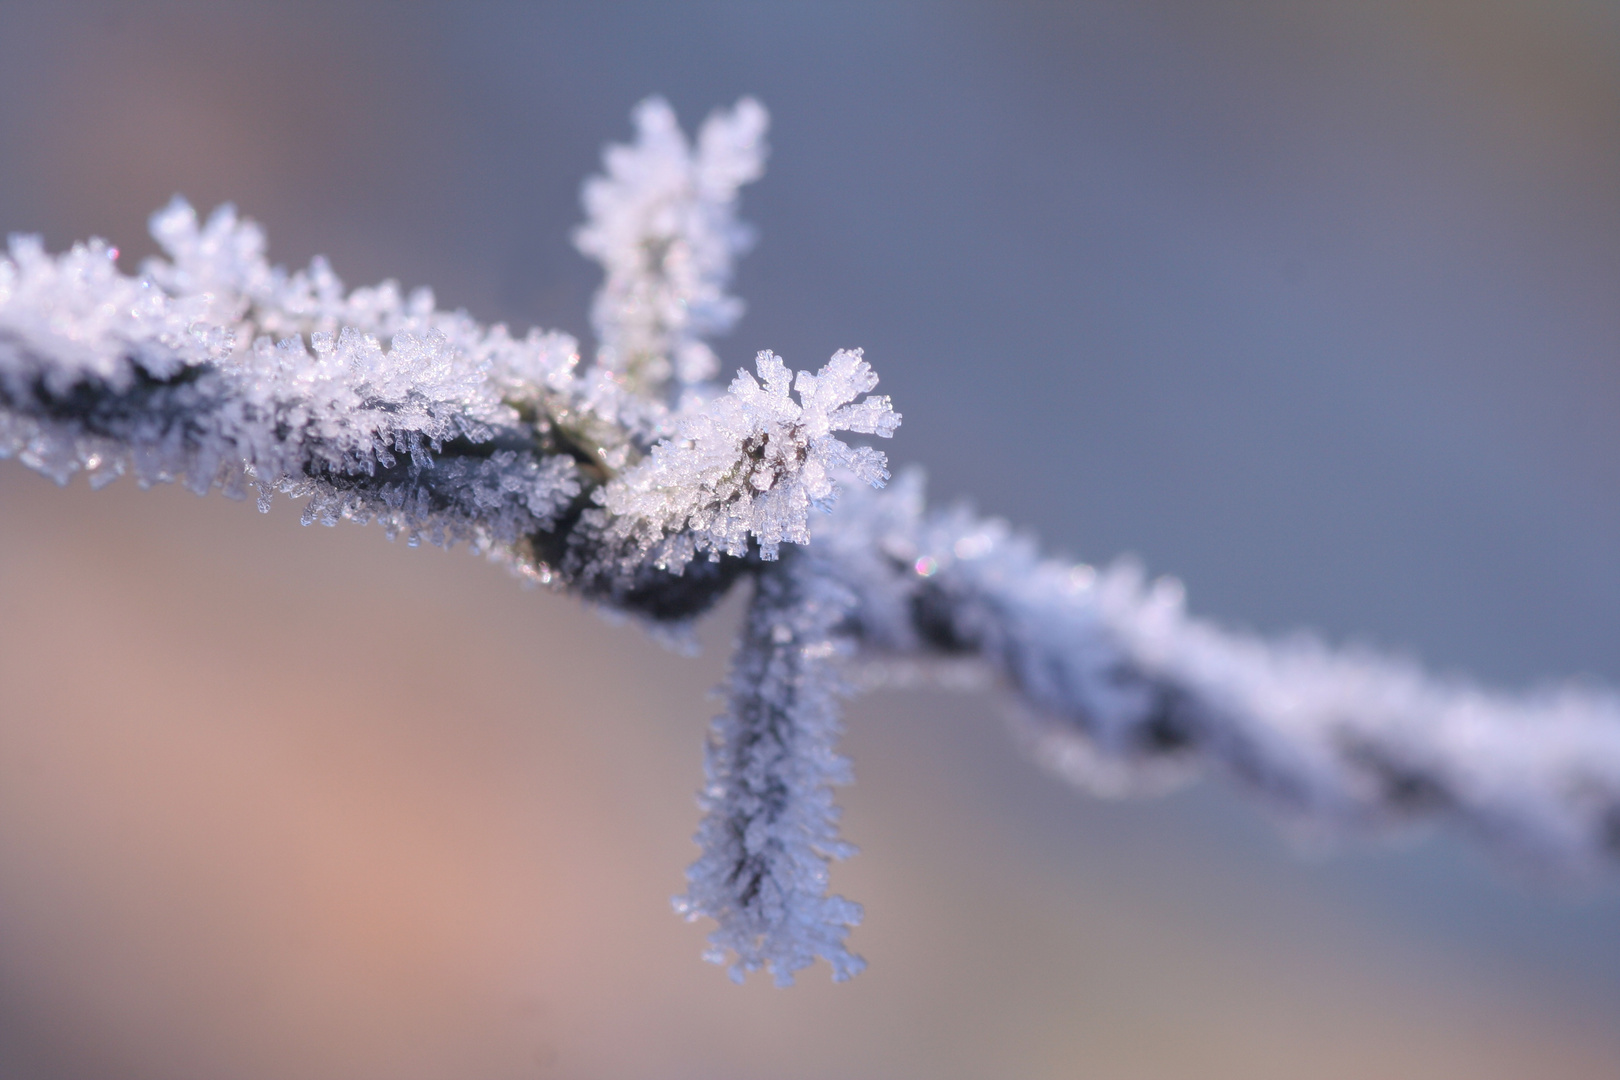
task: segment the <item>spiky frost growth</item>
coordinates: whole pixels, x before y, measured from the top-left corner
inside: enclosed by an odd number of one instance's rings
[[[52,257],[31,238],[13,238],[8,258],[0,259],[0,456],[14,455],[62,483],[82,468],[98,486],[132,470],[144,484],[179,479],[201,493],[216,485],[237,498],[256,485],[263,506],[276,490],[310,498],[307,520],[381,519],[389,531],[443,543],[465,539],[483,547],[511,544],[544,527],[581,491],[573,459],[545,452],[509,398],[567,392],[575,350],[566,337],[535,334],[516,342],[500,327],[486,330],[463,313],[438,312],[425,289],[403,299],[393,283],[348,293],[322,260],[294,275],[266,264],[259,228],[224,206],[201,228],[191,207],[178,200],[153,217],[153,232],[173,260],[149,259],[139,279],[118,272],[113,250],[98,242]]]
[[[886,396],[859,396],[876,387],[877,376],[858,350],[841,350],[815,375],[800,370],[795,379],[783,361],[767,350],[756,357],[758,379],[740,370],[727,392],[683,416],[678,437],[658,443],[646,459],[599,491],[598,500],[611,516],[610,532],[635,542],[638,555],[678,571],[697,554],[743,556],[753,540],[763,560],[775,560],[782,543],[808,544],[810,509],[830,509],[837,492],[832,474],[840,470],[871,487],[880,487],[888,477],[885,454],[867,446],[852,447],[832,435],[839,430],[890,438],[902,420]]]
[[[208,300],[203,296],[172,297],[149,281],[125,277],[116,269],[117,250],[98,240],[76,245],[61,256],[48,255],[37,237],[12,236],[7,258],[0,258],[0,350],[5,375],[17,380],[26,369],[40,379],[46,392],[61,394],[82,380],[96,380],[117,392],[129,389],[139,372],[159,379],[228,354],[233,343],[230,335],[208,320]]]
[[[240,218],[231,204],[220,205],[203,224],[190,204],[178,197],[150,218],[151,232],[169,258],[148,259],[142,266],[142,277],[168,295],[187,299],[201,323],[227,327],[239,348],[266,338],[277,343],[293,336],[338,335],[345,329],[384,339],[403,333],[419,338],[437,332],[455,356],[440,375],[461,380],[461,391],[475,409],[498,409],[503,399],[543,393],[560,400],[576,392],[577,343],[570,335],[533,329],[522,339],[513,339],[503,324],[485,328],[464,311],[439,310],[432,289],[418,288],[405,295],[395,280],[348,290],[324,257],[316,256],[308,268],[291,272],[268,262],[265,233],[255,221]],[[511,412],[500,412],[499,420],[510,420]]]
[[[598,337],[598,372],[643,398],[664,399],[671,384],[675,390],[708,382],[720,371],[719,361],[704,339],[727,332],[742,314],[743,301],[726,293],[735,259],[752,245],[753,232],[736,219],[737,189],[763,175],[767,113],[757,101],[745,97],[729,110],[715,111],[702,126],[695,146],[689,145],[668,102],[653,96],[635,108],[636,141],[609,147],[604,154],[605,175],[591,178],[582,189],[587,219],[574,236],[578,250],[602,264],[606,278],[592,305],[592,321]]]
[[[687,872],[689,892],[675,900],[676,909],[690,920],[708,916],[718,921],[705,958],[721,965],[734,955],[729,975],[740,983],[748,972],[768,966],[778,985],[792,984],[796,972],[823,956],[839,982],[858,974],[866,964],[844,946],[849,929],[861,921],[862,907],[839,896],[827,896],[828,860],[853,855],[856,849],[839,838],[831,786],[851,782],[849,762],[837,753],[841,684],[831,664],[850,647],[838,630],[854,604],[854,595],[824,575],[810,556],[796,553],[756,575],[755,593],[730,668],[727,709],[713,724],[705,757],[706,784],[699,801],[706,814],[695,837],[703,853]]]

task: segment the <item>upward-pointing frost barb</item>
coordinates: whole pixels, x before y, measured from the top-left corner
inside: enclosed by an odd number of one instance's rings
[[[705,339],[728,332],[743,312],[743,301],[726,293],[735,259],[753,244],[753,232],[736,218],[737,189],[763,174],[767,113],[757,101],[745,97],[730,110],[713,113],[702,127],[695,147],[689,144],[667,102],[654,96],[635,108],[636,141],[610,147],[604,154],[605,175],[590,178],[582,190],[587,219],[574,236],[577,248],[602,265],[606,277],[592,305],[592,321],[598,337],[598,370],[608,383],[644,398],[665,400],[669,391],[707,383],[720,371],[720,364]]]

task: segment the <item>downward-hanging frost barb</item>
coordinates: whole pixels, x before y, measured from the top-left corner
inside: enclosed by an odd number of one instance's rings
[[[1045,557],[1032,538],[961,508],[929,512],[915,471],[888,490],[885,455],[835,438],[842,431],[888,438],[900,421],[859,350],[838,352],[817,374],[792,373],[769,351],[720,393],[705,338],[731,327],[742,306],[724,290],[749,233],[735,220],[736,191],[762,169],[765,111],[749,99],[709,119],[693,148],[658,99],[637,108],[637,141],[606,153],[607,174],[586,184],[587,221],[575,239],[606,271],[592,314],[600,349],[582,372],[574,339],[534,329],[520,338],[389,282],[348,291],[322,258],[293,273],[267,262],[263,231],[225,206],[203,221],[180,199],[153,216],[152,230],[166,254],[127,277],[100,240],[49,256],[36,239],[15,238],[0,265],[0,451],[63,483],[83,469],[96,487],[132,470],[140,481],[306,497],[305,522],[379,519],[388,531],[445,544],[463,540],[524,573],[664,626],[686,624],[746,573],[755,593],[708,751],[698,858],[679,910],[716,919],[712,959],[731,957],[734,977],[766,966],[783,982],[821,956],[842,980],[863,966],[844,944],[861,908],[827,892],[829,860],[846,855],[829,789],[848,780],[848,763],[837,754],[839,664],[847,655],[891,671],[970,664],[999,676],[1026,705],[1018,728],[1041,759],[1087,788],[1107,794],[1156,789],[1212,764],[1297,822],[1343,831],[1442,818],[1543,865],[1585,870],[1620,858],[1620,698],[1590,687],[1511,696],[1425,675],[1413,665],[1300,638],[1272,643],[1189,616],[1180,585],[1124,563],[1102,570]]]
[[[735,955],[729,974],[740,983],[747,972],[768,966],[778,985],[792,984],[794,972],[826,957],[838,982],[858,974],[866,964],[844,946],[849,929],[861,921],[862,907],[841,897],[827,895],[829,859],[852,856],[855,849],[840,839],[830,786],[851,782],[849,762],[836,752],[841,684],[832,665],[850,646],[838,631],[854,604],[854,596],[825,575],[811,556],[798,552],[756,575],[755,592],[727,685],[728,710],[714,721],[705,758],[707,783],[699,800],[706,814],[695,837],[704,854],[688,869],[689,892],[674,903],[689,920],[709,916],[718,922],[706,959],[722,964]]]
[[[644,461],[599,491],[597,497],[610,516],[609,531],[634,541],[641,554],[677,571],[696,554],[743,556],[753,539],[763,560],[775,560],[782,543],[809,543],[808,519],[811,508],[830,509],[837,492],[832,473],[842,469],[865,484],[880,488],[889,475],[884,454],[868,446],[852,447],[832,435],[840,430],[891,438],[901,419],[886,396],[858,397],[877,385],[877,377],[859,350],[842,350],[814,375],[801,370],[795,380],[786,365],[768,350],[756,357],[757,379],[741,370],[726,392],[683,417],[678,437],[658,443]]]
[[[604,154],[605,175],[588,180],[582,193],[587,219],[574,236],[578,249],[601,264],[606,277],[592,305],[592,321],[598,337],[598,372],[607,387],[621,387],[642,398],[663,400],[670,385],[678,389],[708,382],[720,371],[719,362],[704,339],[729,331],[743,312],[742,301],[726,293],[735,259],[752,245],[753,232],[736,219],[737,189],[763,174],[767,112],[757,101],[744,97],[730,111],[717,111],[704,123],[694,149],[680,129],[673,111],[663,99],[655,97],[638,104],[633,114],[637,133],[633,144],[611,146]]]

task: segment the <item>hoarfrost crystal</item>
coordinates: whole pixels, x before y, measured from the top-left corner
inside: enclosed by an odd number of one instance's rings
[[[800,370],[795,380],[786,365],[769,350],[756,358],[757,379],[741,370],[726,392],[683,417],[678,438],[661,441],[644,461],[602,489],[599,500],[613,517],[615,532],[635,539],[642,554],[652,554],[660,564],[678,569],[695,554],[743,556],[752,538],[764,560],[776,560],[781,543],[808,544],[810,509],[830,509],[837,491],[832,475],[842,469],[866,484],[880,488],[889,475],[884,454],[868,446],[851,447],[832,435],[840,430],[891,438],[901,419],[886,396],[857,397],[876,386],[877,377],[858,349],[840,351],[815,375]],[[789,388],[799,391],[795,402]]]

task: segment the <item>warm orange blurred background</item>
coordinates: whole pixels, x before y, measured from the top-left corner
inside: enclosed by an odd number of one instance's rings
[[[565,246],[579,181],[640,95],[664,90],[688,119],[748,91],[775,113],[773,172],[744,202],[764,234],[739,283],[752,314],[721,352],[733,362],[771,344],[805,367],[838,345],[865,345],[906,419],[891,455],[1095,558],[1132,548],[1187,579],[1196,610],[1277,631],[1300,623],[1379,639],[1500,681],[1593,673],[1617,682],[1620,284],[1620,23],[1595,4],[862,5],[100,6],[10,5],[0,12],[0,227],[43,232],[52,247],[98,232],[141,256],[143,215],[180,189],[204,206],[229,197],[265,224],[280,261],[326,252],[351,284],[395,274],[479,315],[582,332],[593,272]],[[60,488],[8,462],[0,466],[0,1077],[149,1080],[632,1078],[1609,1079],[1620,1073],[1620,904],[1609,881],[1579,895],[1501,873],[1456,837],[1306,851],[1218,781],[1154,802],[1093,802],[1022,761],[986,695],[885,691],[850,706],[845,830],[863,854],[834,870],[835,888],[868,908],[854,944],[872,966],[852,984],[734,985],[698,959],[705,931],[670,914],[692,846],[703,734],[737,606],[703,624],[704,655],[689,660],[461,553],[408,549],[367,528],[303,529],[285,499],[272,511],[171,490]]]

